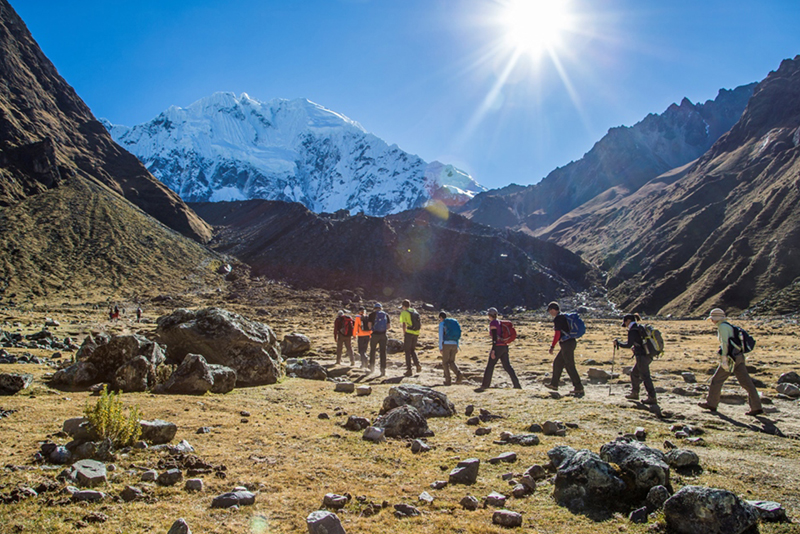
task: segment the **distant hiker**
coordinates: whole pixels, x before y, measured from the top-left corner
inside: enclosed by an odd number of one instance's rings
[[[139,323],[141,322],[142,313],[142,309],[139,307],[137,307],[136,312],[136,322]]]
[[[334,322],[334,338],[336,341],[336,365],[341,364],[341,358],[343,345],[347,350],[347,355],[350,360],[350,365],[354,366],[354,357],[351,340],[354,330],[354,321],[352,317],[344,312],[344,310],[340,310]]]
[[[478,389],[481,391],[489,388],[492,379],[494,368],[498,360],[501,362],[504,369],[510,376],[514,389],[522,389],[515,372],[510,363],[509,358],[509,349],[508,344],[512,340],[509,336],[509,331],[514,328],[509,321],[502,321],[498,320],[498,313],[497,309],[492,307],[487,310],[487,315],[490,321],[489,327],[492,340],[492,346],[486,368],[484,374],[481,387]]]
[[[735,334],[735,327],[726,321],[726,314],[722,309],[714,308],[707,319],[712,321],[716,326],[718,331],[720,363],[712,378],[706,401],[697,404],[702,408],[716,413],[720,399],[722,387],[727,378],[735,374],[741,387],[747,391],[750,409],[745,415],[752,416],[759,415],[764,413],[758,392],[746,368],[744,352],[741,341]]]
[[[571,380],[574,388],[571,394],[578,398],[584,396],[584,388],[577,370],[574,357],[577,341],[574,337],[570,337],[571,328],[566,316],[560,312],[560,305],[556,302],[550,302],[547,309],[553,320],[555,334],[548,353],[552,355],[556,344],[559,343],[559,351],[553,362],[553,371],[550,383],[545,383],[545,387],[557,392],[562,371],[566,369],[567,373]]]
[[[418,359],[415,349],[421,328],[421,319],[419,314],[415,309],[411,307],[409,300],[405,299],[401,305],[400,321],[404,334],[404,348],[406,363],[406,371],[405,376],[412,376],[412,362],[416,368],[416,372],[420,373],[422,369]]]
[[[116,304],[114,307],[114,317],[115,319],[119,319],[120,314],[120,310],[118,306]]]
[[[625,398],[632,400],[639,400],[639,395],[640,386],[643,382],[648,395],[648,397],[641,402],[644,404],[657,405],[656,392],[651,378],[649,366],[652,360],[647,351],[641,325],[638,322],[642,320],[638,314],[626,314],[623,318],[622,326],[627,328],[627,341],[623,342],[618,339],[614,339],[614,347],[629,348],[633,349],[633,354],[635,361],[631,374],[631,392]]]
[[[108,312],[109,320],[113,320],[114,318],[114,311],[113,307],[110,307]]]
[[[439,315],[439,348],[442,359],[443,370],[444,374],[444,386],[451,386],[451,380],[450,371],[452,370],[456,376],[456,384],[460,384],[464,377],[455,362],[456,355],[459,349],[459,343],[461,335],[461,327],[457,320],[453,318],[448,318],[446,312],[442,311]]]
[[[390,320],[388,314],[382,310],[382,305],[379,303],[375,303],[373,312],[368,316],[369,329],[371,330],[370,345],[370,371],[374,373],[375,367],[375,357],[376,349],[380,350],[380,376],[384,376],[386,369],[386,352],[388,339],[386,333],[390,326]]]
[[[368,351],[371,332],[368,323],[368,318],[365,307],[361,306],[358,310],[358,314],[354,319],[355,323],[354,328],[354,335],[357,339],[357,348],[360,358],[360,365],[362,369],[368,368],[367,352]]]

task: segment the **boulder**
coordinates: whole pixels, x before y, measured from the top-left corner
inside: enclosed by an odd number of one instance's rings
[[[754,507],[759,517],[762,522],[787,522],[789,521],[784,508],[779,503],[771,501],[764,501],[748,500],[747,503]]]
[[[552,448],[547,454],[554,468],[558,469],[562,464],[573,457],[578,452],[571,447],[564,445],[563,445]]]
[[[96,439],[97,437],[92,429],[88,419],[85,417],[78,417],[65,420],[61,430],[77,441],[84,441]]]
[[[162,486],[172,486],[183,480],[183,476],[180,469],[174,468],[176,469],[170,469],[161,473],[156,479],[156,483]]]
[[[76,482],[80,487],[93,487],[107,483],[107,474],[105,465],[100,462],[92,460],[82,460],[73,464],[70,470],[70,478]]]
[[[111,383],[113,389],[125,391],[144,391],[156,386],[156,367],[165,361],[165,356],[162,347],[157,343],[137,334],[112,337],[106,344],[100,345],[87,356],[85,361],[93,365],[97,372],[96,381]]]
[[[344,426],[345,429],[353,431],[360,431],[365,429],[369,427],[370,423],[369,419],[362,417],[351,415],[348,419]]]
[[[117,389],[124,391],[145,391],[156,384],[155,375],[155,367],[148,359],[143,356],[137,356],[117,368],[111,381]]]
[[[152,421],[144,420],[139,421],[142,430],[141,435],[142,440],[155,444],[162,444],[169,443],[174,437],[177,432],[177,426],[173,423],[157,419]]]
[[[678,469],[685,468],[695,468],[700,466],[700,461],[698,455],[694,452],[690,450],[677,448],[671,450],[666,454],[665,458],[668,464],[674,468]]]
[[[25,373],[2,373],[0,376],[0,395],[13,395],[26,388],[33,382],[33,375]]]
[[[623,470],[624,478],[631,481],[633,487],[628,488],[624,497],[637,501],[645,499],[651,488],[659,485],[671,488],[669,477],[670,471],[664,453],[659,450],[650,448],[638,441],[628,441],[618,440],[602,446],[600,452],[600,458],[607,462],[616,464]]]
[[[507,499],[505,495],[493,491],[489,495],[485,497],[484,502],[486,506],[499,507],[505,506]]]
[[[182,518],[178,518],[172,525],[169,530],[167,534],[191,534],[191,531],[189,527],[187,522]]]
[[[309,534],[346,534],[339,518],[332,512],[320,510],[313,512],[307,517],[306,521]]]
[[[372,391],[372,390],[371,386],[365,385],[361,385],[356,388],[356,395],[359,396],[367,396],[371,395]]]
[[[334,389],[335,392],[347,393],[351,393],[355,392],[355,386],[354,382],[337,382]]]
[[[80,361],[60,370],[56,372],[51,380],[52,385],[59,385],[71,387],[76,387],[87,386],[95,383],[98,375],[98,371],[93,364],[84,361]]]
[[[428,437],[433,436],[433,432],[428,427],[426,418],[415,408],[410,405],[397,407],[385,413],[377,418],[373,425],[384,430],[386,437],[407,437],[411,438]]]
[[[166,344],[168,362],[181,363],[188,354],[198,354],[203,356],[208,363],[225,366],[236,371],[236,387],[251,386],[276,383],[283,376],[281,350],[273,330],[265,324],[247,319],[237,314],[218,308],[207,308],[195,311],[180,308],[169,315],[159,318],[156,332],[162,342]]]
[[[110,335],[104,332],[91,332],[84,340],[75,355],[75,360],[79,362],[82,361],[86,361],[94,352],[97,348],[108,343],[112,339]]]
[[[676,534],[742,534],[758,522],[758,515],[755,508],[731,492],[726,490],[696,486],[685,486],[666,501],[664,505],[664,513],[668,529]]]
[[[471,458],[459,462],[455,468],[449,473],[449,484],[461,484],[470,485],[475,483],[479,472],[480,460],[475,458]]]
[[[449,401],[445,394],[425,386],[415,385],[400,385],[390,388],[388,395],[384,400],[380,413],[384,414],[400,406],[411,405],[425,418],[432,417],[449,417],[455,415],[456,412],[453,403]]]
[[[331,493],[327,493],[323,498],[323,507],[338,510],[344,508],[349,500],[347,496]]]
[[[326,380],[328,376],[327,371],[324,367],[315,361],[308,359],[291,359],[286,361],[286,374],[289,376],[295,376],[298,378],[313,380]]]
[[[516,512],[505,510],[497,510],[493,513],[492,520],[493,523],[508,528],[514,528],[522,526],[522,515]]]
[[[281,351],[284,357],[293,357],[305,353],[311,349],[311,343],[308,337],[299,333],[290,333],[292,334],[285,335],[283,340],[280,345]]]
[[[248,491],[235,491],[233,492],[225,493],[214,498],[211,504],[211,508],[229,508],[233,506],[253,505],[255,501],[255,494]]]
[[[391,338],[387,340],[387,354],[398,354],[404,352],[404,345],[403,341],[396,339],[391,339]]]
[[[780,376],[778,380],[778,384],[789,383],[800,386],[800,374],[794,371],[789,371],[791,372],[784,373]]]
[[[665,502],[670,496],[669,490],[664,486],[655,486],[647,493],[646,502],[648,513],[662,509]]]
[[[461,506],[466,510],[473,511],[477,510],[480,506],[480,501],[476,497],[472,496],[465,496],[460,502]]]
[[[221,393],[226,393],[232,390],[236,381],[236,372],[232,369],[219,365],[211,366],[203,356],[198,354],[188,354],[165,383],[154,389],[155,393],[186,394],[200,395],[210,391]]]
[[[789,396],[787,397],[796,398],[800,397],[800,387],[792,383],[785,382],[778,384],[775,388],[777,392]]]
[[[608,463],[604,461],[596,454],[587,450],[580,450],[560,464],[556,474],[554,486],[554,498],[559,504],[580,510],[586,507],[614,507],[624,495],[626,486],[619,473]]]
[[[369,426],[364,432],[362,436],[362,440],[371,441],[375,443],[380,443],[386,441],[384,429],[373,426]]]

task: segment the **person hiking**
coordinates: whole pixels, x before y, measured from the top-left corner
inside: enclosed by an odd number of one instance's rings
[[[347,351],[347,355],[350,360],[350,366],[355,365],[351,339],[353,335],[354,326],[354,322],[351,316],[346,314],[344,310],[340,310],[334,322],[334,338],[336,342],[336,364],[341,365],[342,348],[345,347]]]
[[[559,346],[559,351],[553,362],[553,372],[550,382],[543,384],[549,389],[557,391],[562,371],[566,369],[567,373],[571,380],[574,388],[571,394],[576,397],[584,397],[584,388],[575,365],[574,355],[578,341],[573,338],[569,338],[570,326],[566,316],[560,312],[560,305],[556,302],[550,302],[547,309],[553,320],[555,334],[548,353],[552,355],[557,342]]]
[[[492,341],[492,346],[484,373],[482,384],[478,391],[484,391],[490,387],[495,365],[499,359],[504,369],[511,378],[512,384],[515,389],[522,389],[515,372],[509,361],[509,352],[508,343],[503,339],[503,335],[501,321],[498,320],[498,312],[496,308],[492,307],[487,310],[487,315],[490,321],[489,328]]]
[[[368,317],[368,326],[371,331],[370,342],[370,372],[374,372],[375,368],[375,360],[376,350],[380,351],[380,376],[385,376],[386,367],[387,331],[390,327],[390,319],[388,315],[382,308],[381,303],[375,303],[373,311]]]
[[[637,314],[626,314],[623,318],[622,326],[627,328],[627,341],[623,342],[618,339],[613,340],[614,346],[633,350],[633,354],[635,361],[631,374],[631,392],[625,398],[632,400],[639,400],[639,395],[640,385],[643,383],[648,396],[646,399],[642,400],[642,404],[657,405],[656,392],[651,377],[649,367],[652,361],[644,344],[645,340],[642,333],[642,328],[639,324],[641,317]]]
[[[720,348],[718,352],[720,356],[720,363],[712,377],[706,401],[698,403],[698,407],[716,413],[720,400],[722,385],[731,375],[735,375],[740,385],[748,394],[750,410],[744,414],[750,416],[756,416],[764,413],[759,394],[746,368],[744,351],[742,347],[738,345],[733,326],[726,321],[726,314],[722,309],[716,308],[711,311],[707,320],[711,320],[716,325]]]
[[[417,374],[422,371],[415,349],[418,339],[420,331],[420,318],[415,309],[411,307],[409,299],[403,299],[401,306],[400,321],[404,334],[404,348],[406,364],[406,371],[405,376],[413,376],[412,363],[415,365]]]
[[[136,322],[139,323],[141,322],[142,315],[142,311],[141,307],[137,307],[136,312]]]
[[[447,313],[443,311],[439,313],[439,349],[441,354],[444,377],[444,386],[451,386],[451,380],[450,371],[452,370],[456,376],[456,384],[460,384],[463,380],[463,375],[455,362],[456,355],[459,349],[459,344],[461,333],[461,327],[457,320],[453,318],[448,318]]]
[[[365,306],[361,306],[358,310],[358,314],[354,319],[354,335],[357,339],[357,348],[360,358],[360,368],[365,370],[368,366],[367,353],[369,346],[371,331],[369,330],[368,319]]]

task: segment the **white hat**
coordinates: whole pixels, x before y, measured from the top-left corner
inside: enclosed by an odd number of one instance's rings
[[[724,311],[719,308],[715,308],[711,310],[709,317],[708,316],[707,320],[718,321],[722,321],[726,319],[726,315]]]

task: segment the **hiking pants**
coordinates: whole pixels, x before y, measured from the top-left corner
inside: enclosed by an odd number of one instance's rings
[[[559,343],[560,350],[553,362],[553,373],[551,382],[551,386],[558,387],[562,372],[565,368],[570,379],[576,391],[583,391],[583,386],[575,364],[574,355],[577,344],[577,339],[569,339]]]
[[[366,368],[368,364],[367,353],[369,346],[370,338],[369,334],[364,336],[357,336],[357,346],[360,357],[361,366]]]
[[[744,353],[736,351],[734,357],[735,362],[733,373],[730,373],[725,366],[719,365],[711,380],[707,400],[708,405],[712,407],[717,407],[720,401],[721,391],[723,385],[727,378],[734,374],[742,388],[746,390],[748,394],[749,404],[751,410],[761,410],[762,406],[760,397],[756,388],[746,369]]]
[[[380,354],[380,370],[382,374],[385,374],[386,366],[386,352],[388,339],[386,333],[384,332],[379,333],[373,332],[370,337],[370,369],[374,372],[376,349],[379,348]]]
[[[456,355],[459,349],[457,344],[442,344],[442,355],[441,353],[444,376],[444,385],[447,386],[451,385],[451,378],[450,373],[451,369],[455,373],[457,382],[462,379],[462,373],[455,363]]]
[[[404,335],[404,347],[407,372],[411,372],[412,368],[412,361],[414,366],[419,366],[419,361],[415,349],[418,339],[418,335],[406,333]]]
[[[337,338],[336,361],[337,365],[341,363],[342,348],[345,347],[347,351],[346,353],[350,360],[351,365],[355,364],[354,363],[354,354],[353,354],[351,337],[349,336],[339,335]]]
[[[509,358],[509,350],[507,345],[495,345],[495,359],[489,357],[482,381],[482,388],[485,389],[489,387],[491,383],[495,365],[499,361],[501,362],[504,369],[510,377],[514,388],[517,389],[522,389],[515,372],[510,363]]]
[[[656,392],[652,381],[649,367],[652,361],[650,357],[646,355],[635,355],[635,364],[631,373],[631,392],[634,396],[639,394],[640,386],[643,383],[649,397],[656,399]]]

